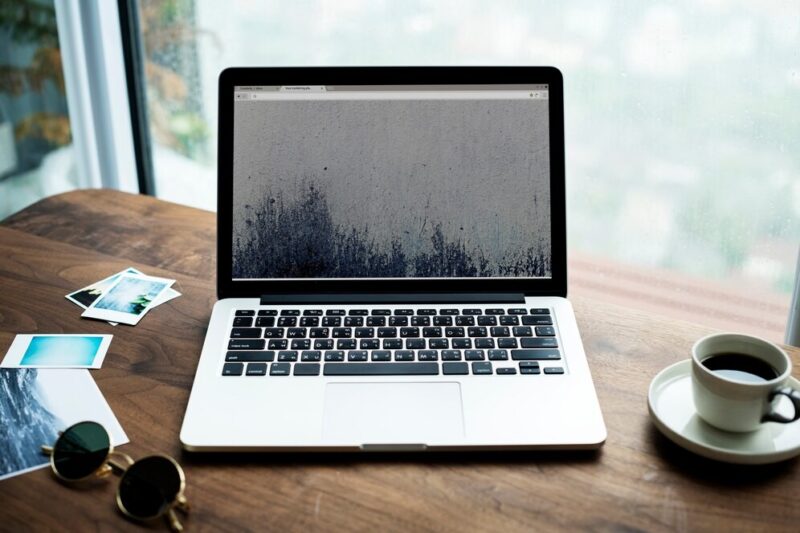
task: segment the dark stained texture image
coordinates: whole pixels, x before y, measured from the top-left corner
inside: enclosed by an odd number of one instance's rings
[[[256,278],[549,277],[551,273],[549,169],[549,141],[547,133],[547,100],[380,100],[314,101],[310,100],[237,102],[235,106],[233,278]]]

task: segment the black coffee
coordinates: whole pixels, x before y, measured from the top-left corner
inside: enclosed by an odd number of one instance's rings
[[[710,356],[702,361],[703,366],[723,377],[734,380],[750,383],[756,383],[768,381],[776,378],[779,374],[773,367],[766,362],[758,358],[752,356],[736,353],[721,353]]]

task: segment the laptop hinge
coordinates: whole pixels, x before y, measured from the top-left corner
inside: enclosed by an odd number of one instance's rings
[[[332,294],[323,293],[321,294],[274,294],[262,295],[260,299],[262,305],[291,304],[359,304],[430,303],[524,303],[525,298],[523,293],[371,293],[358,294],[360,293]]]

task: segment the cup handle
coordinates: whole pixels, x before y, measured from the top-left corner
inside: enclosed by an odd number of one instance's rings
[[[779,395],[783,395],[790,399],[794,408],[794,416],[791,418],[786,417],[776,412],[770,412],[763,416],[761,420],[763,422],[771,421],[781,423],[790,423],[800,419],[800,392],[789,387],[788,387],[771,392],[769,399],[771,403],[775,397]]]

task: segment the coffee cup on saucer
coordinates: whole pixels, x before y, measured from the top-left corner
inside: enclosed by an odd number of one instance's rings
[[[800,419],[800,390],[790,385],[792,363],[787,353],[774,344],[759,338],[742,334],[722,333],[707,336],[697,341],[692,348],[691,369],[692,393],[697,415],[707,423],[721,430],[738,433],[757,431],[765,422],[791,423]],[[779,396],[784,396],[790,400],[794,408],[793,416],[788,416],[776,409],[773,400]]]

